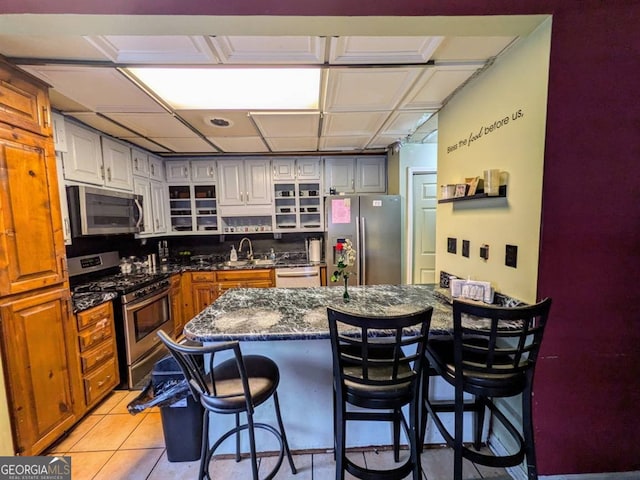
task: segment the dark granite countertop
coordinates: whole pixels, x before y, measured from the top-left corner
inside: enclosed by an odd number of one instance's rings
[[[117,297],[117,292],[87,292],[85,293],[74,293],[72,296],[73,313],[75,314],[101,304],[105,302],[110,301]]]
[[[451,306],[434,295],[434,285],[376,285],[378,286],[349,287],[351,302],[344,303],[342,297],[343,291],[342,287],[319,287],[294,289],[284,288],[270,288],[266,289],[246,288],[228,290],[211,305],[187,323],[183,332],[191,340],[203,342],[238,340],[296,340],[329,338],[326,308],[330,306],[355,313],[377,315],[394,315],[413,312],[430,306],[434,308],[430,331],[445,333],[451,329]]]

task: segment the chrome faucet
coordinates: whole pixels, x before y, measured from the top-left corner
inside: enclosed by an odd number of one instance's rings
[[[249,246],[249,253],[247,258],[250,260],[254,259],[253,258],[253,253],[251,241],[248,237],[243,237],[240,242],[238,250],[238,253],[241,253],[245,240],[248,242]]]

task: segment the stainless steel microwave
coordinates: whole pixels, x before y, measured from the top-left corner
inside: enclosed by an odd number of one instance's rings
[[[142,211],[143,197],[132,193],[111,191],[104,189],[86,186],[66,186],[72,237],[95,235],[104,235],[134,233],[139,233],[143,225],[143,215]]]

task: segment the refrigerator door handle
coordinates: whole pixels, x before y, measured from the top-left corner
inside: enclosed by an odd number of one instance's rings
[[[366,285],[366,238],[365,221],[365,217],[361,217],[360,220],[361,227],[360,230],[361,242],[360,240],[361,248],[360,258],[361,268],[361,276],[359,273],[360,285]]]
[[[360,217],[356,215],[355,222],[355,233],[356,237],[355,241],[356,257],[356,265],[357,285],[362,285],[363,283],[361,275],[361,265],[360,267],[362,257],[361,242],[360,221]]]

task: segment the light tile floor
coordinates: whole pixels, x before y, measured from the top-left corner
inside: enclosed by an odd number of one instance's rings
[[[129,402],[138,395],[137,391],[115,391],[60,441],[49,449],[46,455],[61,454],[72,456],[72,480],[152,480],[197,479],[199,462],[171,462],[167,460],[160,412],[158,408],[146,410],[136,415],[129,414],[126,407]],[[298,470],[298,475],[292,475],[286,460],[276,476],[275,480],[331,480],[335,478],[335,464],[332,453],[294,455],[294,461]],[[426,480],[450,480],[452,476],[452,451],[446,448],[429,448],[422,454],[423,476]],[[233,459],[214,459],[210,468],[213,480],[243,480],[251,478],[249,461],[244,460],[237,464]],[[511,480],[505,470],[477,466],[469,462],[464,465],[464,479]],[[353,460],[374,468],[392,463],[392,451],[367,451],[350,453]],[[264,475],[276,459],[275,457],[263,457],[260,464],[260,470]],[[346,480],[355,478],[347,474]]]

